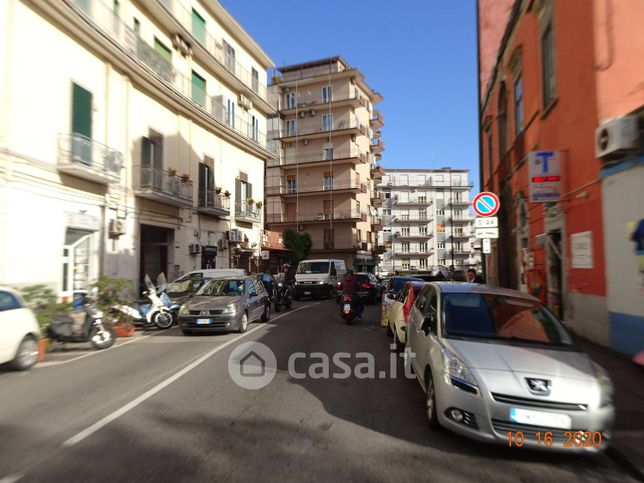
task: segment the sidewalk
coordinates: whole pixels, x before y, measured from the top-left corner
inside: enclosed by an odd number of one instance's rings
[[[615,387],[614,400],[616,415],[612,454],[634,469],[639,470],[640,476],[644,481],[644,368],[638,366],[632,362],[631,357],[614,351],[579,337],[579,344],[589,355],[596,362],[609,372]]]

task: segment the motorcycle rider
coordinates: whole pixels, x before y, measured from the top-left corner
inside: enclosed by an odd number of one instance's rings
[[[357,320],[362,322],[362,315],[364,308],[362,301],[358,292],[358,284],[356,279],[354,276],[354,272],[352,269],[348,269],[344,275],[341,280],[341,289],[344,295],[350,296],[354,305],[357,315]]]
[[[285,283],[290,291],[291,297],[295,297],[295,272],[290,264],[287,263],[282,266],[283,272],[282,271],[283,279],[283,283]]]

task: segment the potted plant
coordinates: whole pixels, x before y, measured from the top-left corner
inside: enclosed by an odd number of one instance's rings
[[[167,173],[169,177],[173,177],[176,176],[177,170],[175,168],[171,167],[170,166],[167,170]]]
[[[128,337],[133,335],[135,331],[135,327],[131,320],[125,314],[119,313],[113,313],[112,306],[125,304],[125,293],[131,289],[131,281],[126,279],[113,278],[108,276],[102,276],[92,285],[96,292],[96,305],[98,309],[109,315],[107,320],[113,325],[117,337]]]
[[[183,173],[180,178],[183,183],[187,183],[190,179],[190,178],[189,174]]]
[[[216,194],[218,194],[218,195],[222,192],[222,188],[220,187],[216,187],[215,190]]]
[[[250,205],[252,205],[254,203],[254,199],[252,198],[248,198],[247,200],[247,204]]]
[[[262,208],[263,204],[263,202],[261,201],[257,201],[256,204],[257,208],[260,209]]]
[[[226,190],[224,193],[224,195],[226,198],[230,198],[231,194],[230,191]]]

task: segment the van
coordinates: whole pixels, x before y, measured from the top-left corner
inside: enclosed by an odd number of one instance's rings
[[[173,282],[168,286],[167,293],[173,303],[183,303],[193,294],[197,292],[202,285],[209,280],[216,278],[221,278],[231,276],[246,276],[245,269],[202,269],[191,271],[183,275]]]
[[[333,298],[335,293],[335,288],[336,284],[346,272],[346,266],[344,260],[336,259],[313,259],[301,261],[298,266],[295,277],[295,300],[300,299],[302,297],[322,297]]]

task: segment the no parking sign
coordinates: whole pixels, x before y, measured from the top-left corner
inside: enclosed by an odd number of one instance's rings
[[[472,202],[472,207],[478,216],[486,217],[490,217],[495,215],[499,210],[500,206],[500,202],[498,197],[495,193],[489,192],[481,192],[475,196]]]

